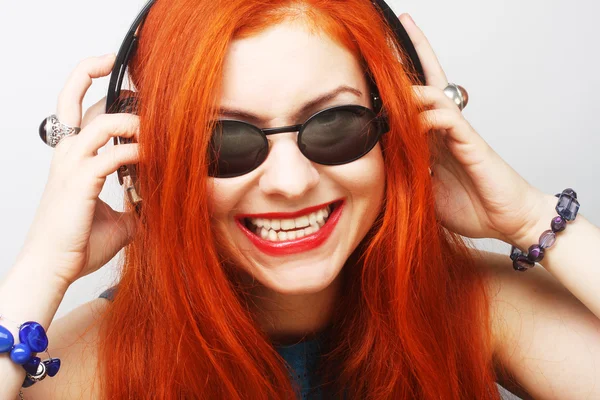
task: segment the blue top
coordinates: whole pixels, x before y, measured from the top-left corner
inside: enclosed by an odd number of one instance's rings
[[[320,352],[319,339],[303,341],[289,346],[274,346],[278,352],[289,365],[292,370],[291,379],[295,380],[301,389],[301,400],[322,400],[323,396],[318,384],[318,378],[315,373],[317,362]],[[501,385],[497,385],[502,399],[511,400],[517,400],[520,399],[504,389]],[[98,296],[112,301],[117,285],[106,290]]]

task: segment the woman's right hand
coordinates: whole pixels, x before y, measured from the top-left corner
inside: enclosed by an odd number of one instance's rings
[[[105,99],[90,108],[82,120],[82,101],[94,78],[106,76],[111,73],[115,60],[114,54],[101,57],[91,57],[81,62],[70,76],[59,96],[56,113],[60,121],[66,125],[83,128],[79,134],[63,138],[55,147],[48,178],[41,201],[19,256],[46,260],[45,265],[52,264],[50,274],[70,285],[79,278],[97,270],[113,258],[135,236],[137,216],[134,212],[123,213],[115,211],[98,197],[108,176],[116,171],[121,165],[138,163],[138,143],[133,143],[107,147],[102,153],[97,153],[111,138],[118,136],[137,139],[139,131],[139,118],[131,114],[104,114]]]

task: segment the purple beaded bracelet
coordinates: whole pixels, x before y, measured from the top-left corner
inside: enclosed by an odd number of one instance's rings
[[[523,272],[535,266],[535,263],[541,261],[544,257],[546,249],[554,245],[557,233],[563,231],[566,227],[568,221],[572,221],[576,218],[580,205],[578,201],[576,192],[572,188],[567,188],[560,193],[555,195],[559,199],[555,209],[559,215],[552,219],[550,226],[552,230],[547,230],[543,232],[539,239],[539,244],[531,245],[525,255],[519,248],[512,246],[510,257],[513,262],[513,268],[518,271]]]

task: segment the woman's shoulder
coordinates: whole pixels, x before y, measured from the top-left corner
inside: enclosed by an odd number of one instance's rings
[[[28,388],[23,389],[24,397],[31,400],[45,399],[43,400],[94,399],[99,398],[98,388],[100,383],[97,373],[97,350],[99,329],[103,319],[103,315],[110,303],[104,299],[99,297],[77,307],[64,316],[53,321],[47,331],[49,342],[48,352],[50,356],[61,360],[61,367],[59,373],[52,378],[48,377]]]

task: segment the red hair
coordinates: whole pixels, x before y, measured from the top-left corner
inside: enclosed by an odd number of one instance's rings
[[[386,174],[386,198],[379,218],[344,267],[344,295],[330,328],[321,364],[324,390],[332,397],[343,392],[352,399],[499,399],[493,371],[489,312],[484,273],[477,268],[462,238],[444,229],[436,218],[429,167],[429,145],[419,118],[420,106],[415,100],[410,86],[417,81],[399,61],[399,48],[384,20],[369,0],[158,0],[142,29],[140,47],[130,69],[141,99],[140,192],[144,200],[138,237],[127,247],[117,295],[109,308],[100,335],[99,360],[103,399],[290,399],[297,396],[288,369],[265,333],[260,330],[247,304],[248,294],[236,278],[235,269],[219,250],[211,225],[207,152],[211,121],[216,117],[225,53],[233,39],[258,33],[268,27],[291,19],[303,21],[312,29],[325,33],[355,53],[375,79],[392,127],[382,141]]]

